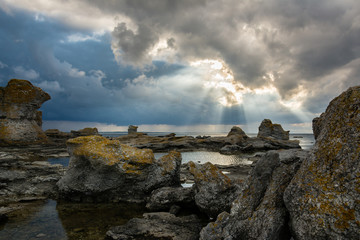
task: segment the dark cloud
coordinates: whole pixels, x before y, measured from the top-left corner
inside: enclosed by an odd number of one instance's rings
[[[127,27],[126,23],[122,22],[117,25],[112,33],[113,38],[112,47],[115,55],[119,61],[124,64],[138,65],[142,65],[151,64],[151,59],[148,55],[148,51],[153,47],[158,40],[158,37],[154,29],[150,29],[147,25],[142,24],[138,26],[137,33]]]
[[[45,8],[39,3],[34,3],[33,9],[43,10],[44,18],[36,20],[31,13],[25,14],[13,10],[13,16],[0,11],[0,78],[17,74],[29,77],[51,91],[56,97],[48,106],[48,118],[77,120],[82,113],[82,120],[124,122],[136,119],[145,123],[207,123],[259,121],[268,113],[293,122],[302,121],[300,114],[313,115],[323,111],[329,101],[342,91],[359,82],[360,56],[360,6],[356,0],[313,1],[309,0],[261,0],[193,1],[154,0],[150,1],[133,0],[111,1],[89,0],[76,0],[62,3],[70,7],[79,4],[99,17],[118,19],[111,33],[102,33],[96,40],[89,24],[82,28],[83,9],[69,8],[72,12],[59,8],[59,15],[47,18]],[[242,103],[231,89],[218,87],[219,91],[204,88],[204,84],[213,81],[207,72],[192,66],[194,62],[206,59],[220,60],[234,77],[233,87],[240,86],[244,98]],[[234,103],[232,107],[219,106],[219,98]],[[271,92],[262,95],[248,89],[267,89]],[[69,108],[50,111],[56,107],[60,108],[61,104],[60,98]],[[69,36],[75,36],[82,41],[69,42]],[[17,0],[17,6],[28,6],[23,1]],[[302,102],[302,106],[294,105],[294,101]],[[72,18],[71,14],[77,14],[78,18]],[[100,23],[93,28],[99,30]]]

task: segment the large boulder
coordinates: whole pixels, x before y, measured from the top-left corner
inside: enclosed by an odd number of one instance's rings
[[[289,239],[290,235],[287,223],[288,214],[283,201],[283,194],[285,189],[300,166],[301,162],[307,157],[307,152],[302,150],[283,150],[281,151],[269,151],[259,160],[251,171],[243,190],[233,202],[230,213],[223,212],[218,216],[216,221],[208,224],[201,232],[201,239],[206,240],[225,239],[229,240],[236,239]]]
[[[49,100],[51,96],[39,88],[34,86],[27,80],[12,79],[8,83],[6,87],[0,87],[0,144],[4,145],[21,144],[26,144],[43,143],[47,142],[47,138],[41,128],[42,126],[42,113],[38,110],[45,101]]]
[[[89,202],[118,201],[143,202],[153,189],[168,186],[180,186],[180,176],[181,154],[174,151],[164,156],[158,160],[154,158],[153,152],[148,149],[139,149],[125,145],[120,144],[118,140],[110,140],[101,136],[87,136],[68,140],[67,144],[69,152],[71,156],[68,170],[65,175],[58,183],[60,197],[76,201],[91,201]]]
[[[190,162],[188,164],[190,173],[194,176],[195,186],[195,202],[197,206],[201,211],[205,213],[210,217],[215,217],[221,212],[230,210],[231,204],[240,192],[240,186],[234,183],[225,175],[214,165],[209,162],[201,165]]]
[[[271,120],[267,119],[264,119],[259,127],[258,137],[268,137],[276,139],[285,140],[289,140],[289,131],[284,131],[281,125],[279,124],[273,124]]]
[[[314,133],[317,139],[311,155],[303,164],[285,191],[284,200],[290,215],[292,230],[295,239],[359,239],[360,233],[360,86],[350,88],[339,96],[332,100],[324,113],[314,121]]]
[[[147,201],[146,208],[152,211],[157,211],[170,210],[174,206],[182,207],[186,208],[190,208],[194,207],[194,189],[190,188],[176,187],[177,188],[169,187],[165,187],[154,190],[151,195]]]

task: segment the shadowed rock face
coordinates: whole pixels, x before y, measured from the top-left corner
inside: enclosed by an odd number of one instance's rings
[[[139,149],[125,145],[120,144],[119,141],[109,139],[99,136],[88,136],[71,139],[67,142],[69,152],[71,156],[68,170],[65,175],[58,183],[61,198],[65,198],[74,201],[87,201],[94,202],[117,201],[126,201],[143,202],[152,190],[162,187],[169,186],[180,186],[180,176],[181,154],[177,152],[171,152],[158,160],[154,158],[153,152],[148,149]]]
[[[194,176],[195,186],[195,202],[197,206],[201,211],[205,213],[210,217],[215,217],[221,212],[230,210],[231,204],[234,199],[238,196],[241,187],[239,185],[235,184],[214,165],[209,162],[202,165],[196,164],[192,162],[188,163],[190,173]]]
[[[316,143],[309,158],[304,162],[286,190],[284,197],[285,203],[290,213],[292,229],[296,239],[359,239],[360,233],[360,86],[350,88],[335,99],[331,101],[325,112],[313,122],[314,133],[317,138]]]
[[[225,212],[220,214],[215,222],[209,223],[201,232],[201,240],[214,240],[225,239],[229,240],[236,239],[289,239],[289,233],[287,223],[287,212],[283,200],[283,195],[284,191],[299,167],[301,163],[307,156],[307,152],[302,150],[285,150],[281,151],[270,151],[259,160],[251,171],[244,188],[234,201],[233,201],[230,214]]]
[[[135,240],[153,239],[162,240],[195,240],[199,239],[199,231],[201,230],[202,224],[201,220],[195,215],[186,216],[182,217],[177,217],[169,213],[161,212],[155,213],[145,213],[143,218],[134,218],[124,225],[113,227],[107,232],[107,239],[120,240],[130,239]]]
[[[47,138],[41,128],[42,122],[42,113],[38,110],[45,101],[49,100],[50,96],[45,92],[39,88],[34,86],[27,80],[11,79],[6,87],[0,87],[0,144],[25,144],[42,143],[47,142]]]
[[[258,137],[268,137],[283,140],[289,140],[289,131],[284,131],[281,125],[279,124],[273,124],[271,120],[267,119],[264,119],[259,127]]]

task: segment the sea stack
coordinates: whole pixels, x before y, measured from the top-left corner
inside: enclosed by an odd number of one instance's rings
[[[45,101],[50,100],[50,95],[38,87],[33,86],[28,80],[12,79],[8,82],[7,87],[0,87],[0,145],[9,145],[18,144],[22,145],[44,143],[48,141],[46,136],[42,129],[42,111],[37,111]]]

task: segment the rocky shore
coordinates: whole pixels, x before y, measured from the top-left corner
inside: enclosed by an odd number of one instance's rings
[[[313,126],[316,143],[311,151],[301,150],[298,141],[290,141],[288,131],[266,119],[260,124],[258,137],[250,138],[238,127],[233,127],[226,137],[177,137],[173,134],[162,137],[152,137],[137,132],[137,127],[132,125],[127,136],[111,139],[100,136],[94,128],[68,133],[52,130],[42,133],[39,114],[36,110],[47,95],[26,81],[12,79],[6,88],[1,88],[1,126],[11,126],[23,119],[29,123],[26,128],[35,128],[21,139],[6,127],[0,129],[1,144],[0,153],[0,221],[4,224],[15,208],[21,208],[23,203],[41,199],[51,199],[82,203],[140,203],[146,205],[148,212],[141,218],[134,218],[123,225],[110,227],[104,238],[111,239],[253,239],[357,239],[360,234],[360,100],[360,87],[350,88],[332,101],[325,112],[313,121]],[[200,164],[192,162],[182,164],[181,151],[193,151],[198,149],[229,154],[264,151],[253,159],[253,165],[246,168],[235,166],[216,166],[210,163]],[[40,93],[41,102],[34,99],[32,94],[16,106],[29,117],[17,118],[8,95],[16,93],[16,87],[20,91]],[[45,160],[49,157],[70,156],[69,166],[51,165]],[[183,180],[193,180],[193,185],[188,188],[180,186]],[[158,159],[153,156],[156,151],[169,153]],[[27,131],[22,127],[22,133]]]

